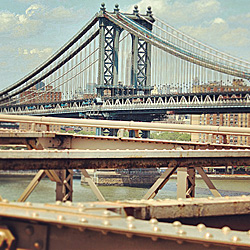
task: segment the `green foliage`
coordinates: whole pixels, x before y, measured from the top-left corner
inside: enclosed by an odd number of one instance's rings
[[[171,132],[154,132],[150,134],[150,138],[155,139],[167,140],[182,141],[190,141],[191,139],[191,135],[187,133]]]
[[[129,137],[129,132],[126,130],[125,129],[123,137]]]
[[[12,145],[14,146],[0,146],[0,150],[7,150],[11,149],[15,150],[28,149],[24,146],[18,146]]]
[[[236,169],[237,170],[250,171],[250,166],[237,166]]]
[[[76,133],[74,130],[70,130],[68,131],[66,132],[72,134]]]
[[[76,134],[87,135],[95,135],[95,132],[93,131],[88,131],[90,132],[84,131],[83,130],[79,132]]]
[[[67,133],[74,134],[74,133],[82,135],[95,135],[95,132],[93,131],[89,131],[89,132],[81,130],[82,131],[77,132],[73,130],[65,131],[66,130],[61,130],[61,133]]]

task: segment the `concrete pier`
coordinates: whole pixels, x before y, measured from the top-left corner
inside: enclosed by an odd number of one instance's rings
[[[160,172],[159,170],[154,168],[155,169],[134,169],[112,170],[113,169],[105,170],[95,170],[91,169],[87,170],[90,176],[95,183],[95,184],[103,186],[120,186],[141,187],[151,187],[154,182],[160,177]],[[82,176],[81,181],[82,184],[87,184],[87,181],[86,181],[84,176]]]

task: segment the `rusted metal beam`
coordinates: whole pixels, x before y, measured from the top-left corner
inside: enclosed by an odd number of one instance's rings
[[[83,175],[85,178],[85,179],[89,185],[91,189],[96,196],[99,201],[105,201],[105,199],[100,191],[96,185],[93,181],[91,177],[89,176],[88,172],[84,169],[81,170],[81,171]]]
[[[207,221],[209,221],[209,218],[213,218],[210,224],[212,226],[219,225],[220,222],[222,227],[225,225],[230,226],[235,224],[235,229],[240,230],[249,230],[249,220],[245,220],[250,217],[250,196],[238,196],[230,197],[218,197],[196,198],[190,198],[175,200],[177,199],[145,200],[130,200],[115,202],[113,202],[113,209],[110,202],[105,204],[110,206],[109,210],[118,211],[122,211],[115,207],[120,205],[125,211],[127,215],[131,215],[141,219],[145,219],[156,218],[160,220],[171,220],[173,221],[180,218],[189,218],[192,224],[192,220],[198,223],[202,221],[201,218],[208,218]],[[236,221],[230,221],[230,217],[234,217],[239,219],[240,223]],[[97,202],[95,207],[98,207],[99,202]],[[218,224],[216,221],[217,217]]]
[[[52,170],[45,170],[46,175],[48,176],[50,180],[58,183],[62,183],[62,181],[57,174],[56,171]]]
[[[198,172],[201,176],[203,180],[204,180],[211,192],[215,197],[221,197],[221,195],[212,182],[206,174],[203,169],[204,168],[199,167],[201,168],[196,168]]]
[[[169,168],[164,171],[164,172],[153,185],[144,196],[143,199],[151,199],[155,197],[158,192],[168,181],[170,177],[175,171],[178,168],[176,167],[172,167],[174,168]]]
[[[29,196],[39,183],[41,180],[46,174],[45,175],[45,170],[40,170],[35,176],[27,187],[22,194],[18,199],[17,201],[22,202],[26,201]]]
[[[239,166],[241,165],[250,166],[250,150],[0,150],[0,169],[3,170],[14,169],[12,170],[25,169],[76,169],[111,168],[136,168],[159,167],[173,167],[210,166],[219,166],[230,165]]]
[[[177,141],[157,140],[153,139],[133,138],[122,138],[106,136],[92,136],[80,135],[64,133],[40,132],[32,132],[10,131],[0,132],[0,144],[3,145],[20,145],[20,144],[28,146],[31,144],[36,145],[40,145],[44,148],[71,149],[139,149],[169,149],[185,149],[183,150],[192,149],[250,149],[250,146],[242,145],[223,144],[191,142]]]

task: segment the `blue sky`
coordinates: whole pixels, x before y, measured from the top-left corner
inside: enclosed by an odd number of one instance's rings
[[[15,82],[28,73],[41,63],[71,38],[95,13],[99,11],[101,1],[71,0],[0,0],[0,89],[1,89]],[[140,11],[144,13],[147,6],[152,6],[153,14],[176,28],[181,30],[193,37],[213,47],[245,60],[250,61],[250,0],[153,0],[144,0],[140,1],[126,0],[122,0],[118,2],[121,10],[125,12],[132,11],[134,5],[138,5]],[[105,1],[107,10],[112,11],[114,7],[115,1]]]

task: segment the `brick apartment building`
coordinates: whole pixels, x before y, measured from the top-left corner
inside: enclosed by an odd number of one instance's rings
[[[225,126],[234,127],[250,127],[250,114],[244,113],[229,113],[225,114],[212,114],[192,115],[190,124],[197,125]],[[196,92],[217,92],[226,91],[230,92],[243,91],[249,91],[250,87],[243,82],[243,80],[234,80],[231,85],[224,86],[220,86],[220,84],[216,84],[214,83],[201,85],[196,87]],[[222,143],[223,141],[222,136],[216,135],[208,135],[199,133],[201,134],[191,134],[191,140],[201,142],[209,141],[215,143]],[[226,141],[231,144],[235,144],[250,145],[250,138],[245,136],[227,136]]]
[[[41,103],[47,103],[59,101],[61,100],[62,95],[61,91],[57,91],[51,86],[45,86],[45,84],[41,82],[39,83],[25,91],[20,94],[20,96],[19,100],[20,104],[24,104]]]

